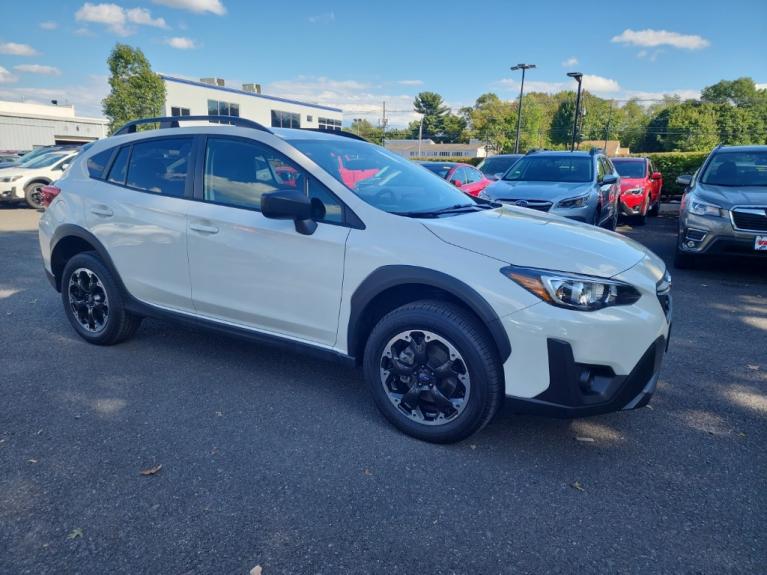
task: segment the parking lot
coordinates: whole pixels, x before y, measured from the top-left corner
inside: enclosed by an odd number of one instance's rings
[[[762,573],[767,555],[765,528],[767,500],[767,267],[750,262],[720,262],[700,270],[674,271],[675,318],[670,348],[651,408],[572,421],[516,416],[505,411],[483,431],[460,445],[429,445],[400,434],[380,416],[358,371],[263,346],[148,320],[130,342],[110,348],[90,346],[79,339],[62,313],[60,299],[44,278],[37,243],[37,211],[0,207],[0,569],[0,573],[247,573],[258,564],[266,575],[281,573]],[[619,228],[672,262],[676,221],[670,206],[644,228]],[[153,475],[139,473],[162,465]]]

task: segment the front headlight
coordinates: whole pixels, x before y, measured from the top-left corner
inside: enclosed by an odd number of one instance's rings
[[[723,209],[719,206],[690,197],[688,204],[689,204],[688,211],[693,214],[698,215],[721,217],[723,216]]]
[[[486,193],[484,189],[479,192],[477,197],[478,197],[485,200],[491,200],[490,196]]]
[[[567,208],[565,209],[579,208],[584,206],[588,203],[589,196],[587,193],[586,195],[570,198],[565,199],[560,201],[556,204],[556,208]]]
[[[2,182],[7,183],[16,181],[22,178],[22,176],[20,175],[16,175],[14,176],[8,176],[1,179]]]
[[[626,190],[622,193],[627,194],[639,195],[643,193],[643,189],[641,188],[633,188],[631,189]]]
[[[606,307],[633,304],[641,298],[640,292],[630,284],[610,279],[571,273],[513,266],[508,266],[499,270],[507,277],[551,305],[583,311],[595,311]]]

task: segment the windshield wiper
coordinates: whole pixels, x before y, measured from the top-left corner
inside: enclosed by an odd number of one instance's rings
[[[391,212],[397,215],[408,217],[423,218],[435,218],[441,215],[450,214],[467,213],[490,208],[493,206],[474,203],[472,204],[459,204],[435,210],[416,211],[396,212]]]

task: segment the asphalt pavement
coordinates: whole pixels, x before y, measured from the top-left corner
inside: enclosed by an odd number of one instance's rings
[[[701,270],[673,271],[675,314],[672,342],[651,408],[572,421],[519,416],[503,411],[482,433],[451,447],[426,444],[400,434],[379,415],[358,371],[272,348],[152,320],[145,321],[133,340],[110,348],[90,346],[78,338],[65,318],[59,296],[44,278],[37,242],[35,211],[0,207],[0,574],[247,574],[259,564],[263,575],[369,573],[553,574],[588,573],[765,573],[767,556],[767,266],[719,261]],[[676,219],[666,212],[642,228],[620,227],[671,263]]]

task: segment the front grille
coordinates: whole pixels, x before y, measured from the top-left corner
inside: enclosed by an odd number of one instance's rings
[[[670,320],[672,312],[671,281],[671,277],[667,270],[663,278],[656,284],[656,293],[661,306],[667,319]]]
[[[736,208],[731,211],[732,217],[733,225],[737,230],[754,231],[767,231],[767,208],[761,207],[750,207],[746,208]]]
[[[524,207],[541,211],[548,212],[552,206],[552,202],[540,200],[533,200],[508,198],[504,198],[499,200],[505,204],[520,207]]]

